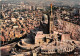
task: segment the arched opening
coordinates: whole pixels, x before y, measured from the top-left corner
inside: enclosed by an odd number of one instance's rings
[[[58,34],[58,40],[61,41],[61,36],[62,35]]]
[[[46,37],[45,38],[44,36],[43,41],[46,42]]]

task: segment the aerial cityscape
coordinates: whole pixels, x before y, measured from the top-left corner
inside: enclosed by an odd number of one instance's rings
[[[35,1],[31,0],[0,0],[0,56],[80,56],[80,0],[33,0]]]

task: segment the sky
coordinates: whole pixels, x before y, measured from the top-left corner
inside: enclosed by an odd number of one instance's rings
[[[54,0],[54,1],[80,1],[80,0]],[[51,0],[45,0],[45,1],[51,1]],[[36,1],[41,1],[41,0],[36,0]],[[2,0],[2,1],[5,1],[5,0]],[[9,0],[6,0],[9,1]],[[15,1],[17,1],[15,0]],[[34,1],[34,0],[33,1]],[[53,0],[52,0],[53,1]]]
[[[80,0],[20,0],[22,1],[26,1],[30,2],[31,1],[35,3],[46,3],[50,2],[59,3],[65,4],[68,5],[66,4],[71,5],[80,4]],[[19,0],[12,0],[15,1],[21,1]],[[8,1],[13,1],[11,0],[6,0]],[[1,0],[4,1],[5,1],[5,0]]]

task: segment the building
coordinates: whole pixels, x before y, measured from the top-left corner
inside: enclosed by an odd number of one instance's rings
[[[44,42],[49,43],[53,38],[54,27],[54,23],[53,19],[54,21],[53,17],[54,18],[52,10],[52,4],[50,5],[51,7],[51,12],[48,22],[49,23],[48,27],[49,27],[47,31],[49,32],[48,34],[44,34],[43,31],[38,31],[35,37],[35,44],[43,44]],[[43,23],[43,25],[44,25],[44,24]],[[48,30],[49,30],[50,31],[48,31]]]

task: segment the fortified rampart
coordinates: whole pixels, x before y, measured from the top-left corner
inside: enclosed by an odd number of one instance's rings
[[[61,20],[63,19],[58,19],[59,27],[62,28],[63,31],[66,32],[70,32],[70,33],[72,37],[72,39],[76,40],[80,40],[80,26],[66,21]]]

